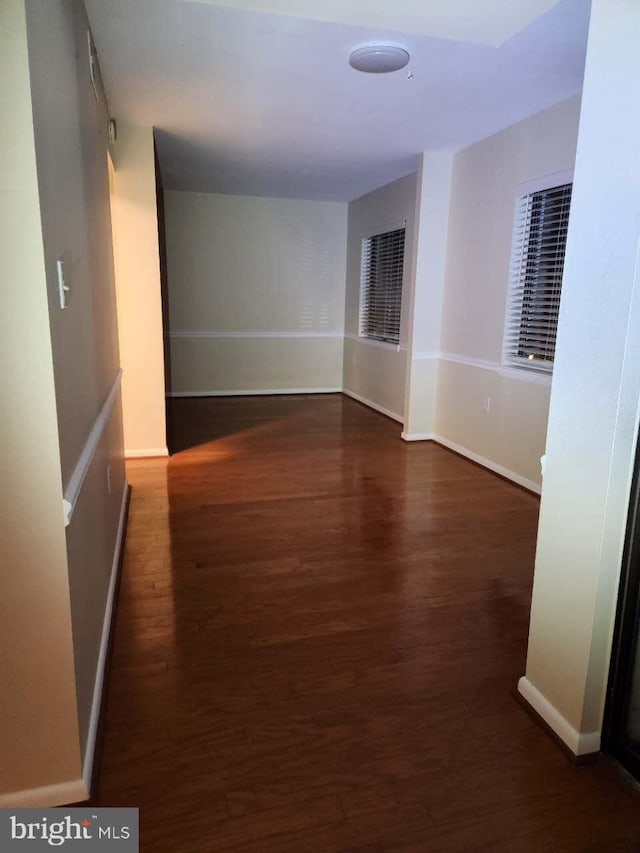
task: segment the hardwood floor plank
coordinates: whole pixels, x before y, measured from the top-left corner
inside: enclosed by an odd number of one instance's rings
[[[141,851],[272,853],[604,853],[635,850],[640,808],[599,765],[576,769],[515,700],[512,691],[524,671],[538,510],[538,499],[434,444],[401,442],[397,424],[340,395],[183,400],[171,401],[177,453],[169,459],[133,460],[126,466],[133,489],[111,670],[100,785],[95,804],[141,807]]]

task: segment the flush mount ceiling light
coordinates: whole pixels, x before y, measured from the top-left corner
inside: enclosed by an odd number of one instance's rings
[[[409,53],[401,47],[386,45],[371,45],[358,48],[351,53],[349,60],[351,67],[359,71],[369,73],[387,73],[396,71],[405,67],[410,59]]]

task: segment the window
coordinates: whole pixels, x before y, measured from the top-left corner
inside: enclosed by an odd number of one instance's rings
[[[405,225],[399,228],[363,239],[362,244],[360,304],[360,336],[380,341],[398,344],[400,336],[400,324],[405,236]]]
[[[505,364],[551,372],[553,367],[572,187],[570,182],[521,195],[516,202],[503,354]]]

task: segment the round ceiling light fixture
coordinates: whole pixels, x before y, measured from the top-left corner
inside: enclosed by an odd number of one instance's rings
[[[402,69],[409,63],[410,55],[404,48],[390,45],[370,45],[354,49],[349,58],[349,64],[356,70],[367,73],[389,73]]]

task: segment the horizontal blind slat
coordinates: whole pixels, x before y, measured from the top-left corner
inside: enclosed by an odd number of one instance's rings
[[[507,363],[550,370],[554,358],[572,188],[571,183],[521,196],[516,203],[512,241],[512,254],[509,266],[509,293],[505,318],[504,345],[504,358]]]
[[[399,344],[405,236],[405,229],[403,228],[366,238],[362,242],[361,271],[360,318],[360,335],[381,341]]]

